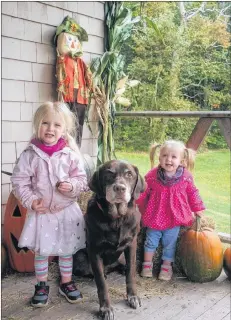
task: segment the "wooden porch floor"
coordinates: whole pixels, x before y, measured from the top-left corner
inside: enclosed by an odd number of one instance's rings
[[[142,300],[142,306],[136,310],[130,309],[126,304],[124,299],[125,285],[125,281],[124,277],[116,273],[111,273],[107,278],[112,303],[115,313],[115,320],[204,320],[230,320],[230,296],[231,284],[223,272],[219,278],[212,282],[202,284],[189,282],[186,278],[175,278],[169,283],[153,279],[144,279],[137,276],[137,286],[139,295]],[[74,279],[78,285],[84,296],[84,301],[76,305],[71,305],[62,297],[58,296],[58,284],[57,279],[49,279],[50,290],[49,303],[47,307],[36,309],[30,306],[29,301],[33,293],[34,289],[35,280],[33,275],[14,273],[2,279],[1,294],[2,301],[1,310],[2,319],[13,320],[37,320],[41,319],[48,320],[88,320],[97,319],[98,303],[95,283],[92,279],[75,277]]]

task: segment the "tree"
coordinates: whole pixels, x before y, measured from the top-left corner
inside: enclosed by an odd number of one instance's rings
[[[229,34],[227,30],[229,26],[227,17],[230,6],[214,2],[145,2],[142,8],[142,20],[139,26],[139,30],[123,48],[125,56],[128,49],[130,63],[127,67],[127,72],[130,77],[141,81],[138,90],[129,92],[127,96],[133,101],[130,109],[137,110],[210,110],[218,109],[225,110],[230,106],[230,58]],[[176,138],[186,141],[194,126],[196,120],[174,119],[150,119],[147,124],[152,134],[147,135],[147,130],[144,130],[143,139],[145,149],[154,140],[161,141],[166,138]],[[126,139],[127,147],[134,147],[136,140],[133,130],[139,123],[140,119],[128,119],[123,130],[117,129],[116,134],[116,142]],[[134,10],[134,16],[139,13],[140,7],[136,6]],[[122,122],[119,118],[116,122]]]

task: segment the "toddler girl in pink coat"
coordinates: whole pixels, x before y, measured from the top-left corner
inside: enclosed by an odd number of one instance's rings
[[[61,276],[59,291],[71,304],[77,302],[83,297],[72,280],[72,254],[85,247],[85,225],[83,215],[76,201],[80,192],[88,190],[86,173],[85,173],[79,150],[74,140],[75,128],[75,117],[66,104],[59,102],[46,102],[39,107],[34,115],[33,124],[35,133],[28,146],[22,153],[17,161],[11,177],[13,193],[27,210],[27,217],[19,241],[19,247],[26,247],[35,251],[35,272],[37,283],[31,303],[34,307],[42,307],[48,304],[49,285],[47,285],[48,271],[48,256],[59,256],[59,265]]]
[[[141,195],[137,202],[142,215],[142,224],[147,227],[145,244],[144,245],[144,263],[143,261],[141,276],[146,277],[152,277],[152,263],[153,257],[161,239],[163,247],[162,263],[160,273],[158,278],[161,280],[170,280],[172,277],[172,262],[174,261],[177,239],[179,232],[181,226],[191,226],[193,222],[193,213],[200,216],[205,208],[197,189],[194,184],[192,174],[186,169],[192,169],[194,164],[194,154],[193,150],[187,149],[181,141],[170,140],[161,145],[153,145],[150,152],[151,165],[152,169],[146,174],[145,179],[147,187],[146,191]],[[153,168],[155,154],[158,147],[160,147],[159,164],[157,167]]]

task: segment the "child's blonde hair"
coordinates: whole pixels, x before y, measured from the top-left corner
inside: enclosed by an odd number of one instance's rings
[[[189,148],[187,148],[183,142],[175,140],[167,140],[169,141],[165,141],[162,145],[160,144],[154,144],[151,146],[149,155],[150,155],[151,168],[155,167],[154,166],[154,159],[156,154],[157,148],[160,148],[160,152],[165,148],[167,148],[176,149],[180,151],[182,155],[182,166],[186,167],[188,170],[192,171],[194,167],[195,160],[195,156],[196,152],[193,150]]]
[[[37,110],[34,115],[33,121],[34,131],[35,129],[34,137],[38,139],[40,138],[39,133],[43,119],[50,112],[54,112],[59,115],[62,119],[64,123],[65,128],[63,137],[67,142],[68,146],[73,150],[80,154],[79,148],[78,147],[75,141],[76,133],[76,117],[74,113],[69,109],[68,105],[63,102],[52,102],[48,101],[48,102],[43,103]]]

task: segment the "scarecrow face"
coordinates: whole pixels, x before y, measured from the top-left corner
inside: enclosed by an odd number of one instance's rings
[[[58,50],[60,54],[68,54],[68,53],[72,56],[79,55],[77,54],[82,52],[82,47],[78,37],[68,33],[63,32],[58,36],[57,45]]]

